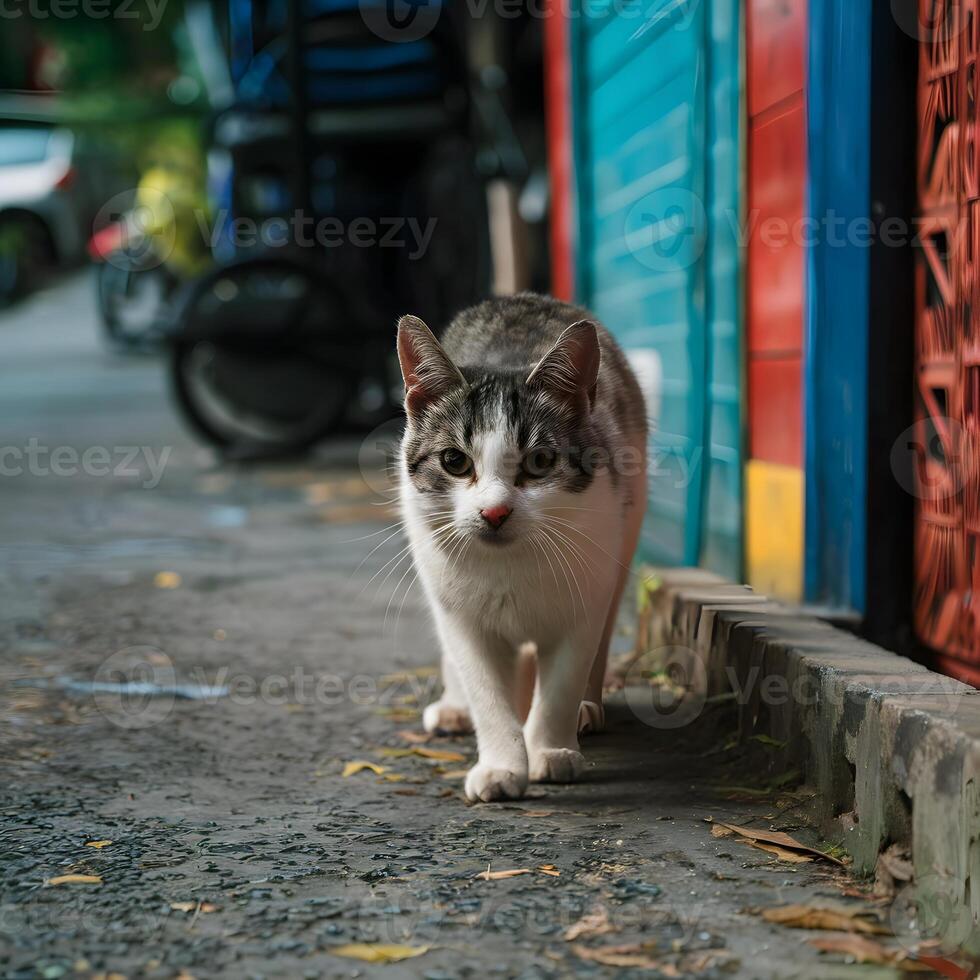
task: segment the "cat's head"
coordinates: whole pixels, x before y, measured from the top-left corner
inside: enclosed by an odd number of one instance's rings
[[[402,477],[439,543],[447,546],[465,536],[494,548],[529,539],[549,527],[554,534],[582,508],[582,495],[596,475],[587,450],[595,442],[592,421],[601,352],[594,323],[584,320],[569,326],[543,358],[531,370],[505,371],[455,364],[426,325],[417,317],[404,316],[398,324],[398,350],[406,391],[407,427],[402,448]]]

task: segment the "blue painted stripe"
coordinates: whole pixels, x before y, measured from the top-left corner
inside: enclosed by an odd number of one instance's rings
[[[806,273],[807,305],[804,376],[806,417],[805,434],[806,483],[804,588],[806,600],[861,612],[865,608],[867,429],[869,249],[849,242],[843,228],[855,229],[870,216],[870,120],[871,0],[825,0],[810,5],[808,105],[809,216],[822,222],[817,244],[809,249]]]

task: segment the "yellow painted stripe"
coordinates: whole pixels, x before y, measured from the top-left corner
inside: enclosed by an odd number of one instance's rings
[[[758,591],[784,600],[798,601],[802,598],[803,580],[804,518],[804,475],[801,469],[757,460],[748,460],[745,471],[746,565],[749,584]]]

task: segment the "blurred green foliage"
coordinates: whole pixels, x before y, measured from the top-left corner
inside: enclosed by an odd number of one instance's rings
[[[152,165],[162,135],[202,156],[203,115],[208,108],[184,23],[185,0],[30,0],[5,0],[6,14],[0,34],[0,101],[3,90],[25,92],[37,87],[55,91],[38,99],[43,115],[88,133],[114,150],[114,156],[133,174]]]

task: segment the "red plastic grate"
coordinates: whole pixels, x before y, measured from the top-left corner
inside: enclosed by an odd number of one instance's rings
[[[924,29],[920,48],[918,190],[921,222],[916,279],[916,349],[917,411],[915,434],[917,508],[915,536],[916,559],[915,626],[920,638],[938,651],[941,668],[974,685],[980,682],[980,280],[980,94],[977,89],[980,46],[978,0],[919,0],[920,23]]]

